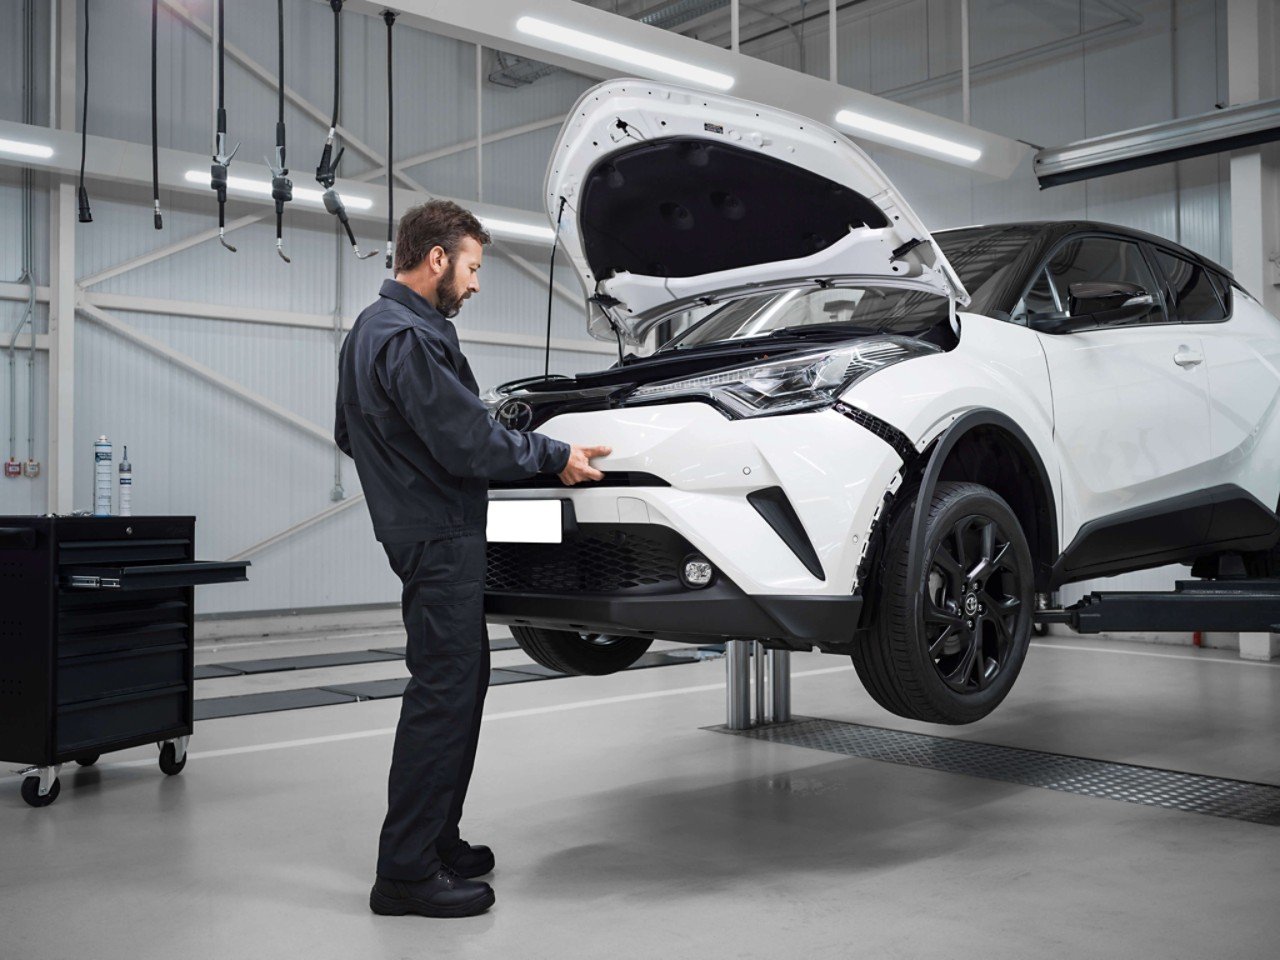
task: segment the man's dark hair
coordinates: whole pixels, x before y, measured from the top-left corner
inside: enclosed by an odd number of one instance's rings
[[[472,213],[453,201],[445,200],[431,200],[408,210],[400,219],[396,239],[394,267],[397,272],[411,271],[422,262],[433,247],[440,246],[452,260],[464,236],[469,236],[482,245],[488,244],[492,238]]]

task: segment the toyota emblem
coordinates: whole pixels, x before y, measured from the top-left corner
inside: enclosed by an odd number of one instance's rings
[[[521,400],[508,400],[497,411],[497,421],[509,429],[522,432],[528,430],[533,421],[533,410],[530,404]]]

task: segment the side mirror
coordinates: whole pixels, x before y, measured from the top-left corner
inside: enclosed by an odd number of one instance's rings
[[[1101,282],[1077,282],[1069,285],[1069,312],[1073,317],[1083,314],[1104,314],[1127,308],[1134,308],[1133,315],[1143,312],[1135,308],[1153,306],[1154,298],[1138,284],[1118,281]]]
[[[1068,315],[1057,312],[1030,316],[1030,326],[1043,332],[1057,334],[1127,322],[1143,316],[1157,303],[1155,297],[1138,284],[1122,281],[1075,282],[1068,286]]]

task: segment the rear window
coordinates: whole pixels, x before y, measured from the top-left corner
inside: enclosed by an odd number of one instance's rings
[[[1227,312],[1221,300],[1211,272],[1198,263],[1161,249],[1155,249],[1155,258],[1168,283],[1172,296],[1171,308],[1178,320],[1184,323],[1211,323],[1226,320]]]

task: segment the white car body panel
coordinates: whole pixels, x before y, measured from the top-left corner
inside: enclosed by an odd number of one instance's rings
[[[1048,360],[1055,410],[1055,441],[1062,470],[1064,547],[1080,527],[1092,520],[1201,490],[1215,482],[1210,462],[1208,380],[1203,361],[1180,367],[1174,356],[1204,357],[1196,325],[1164,324],[1081,331],[1064,336],[1040,335]]]
[[[640,471],[669,479],[670,487],[600,488],[556,491],[556,496],[571,499],[579,523],[651,522],[678,530],[747,594],[848,595],[854,586],[856,570],[884,493],[896,477],[902,461],[887,443],[833,410],[733,422],[707,403],[689,402],[618,410],[571,413],[552,418],[538,430],[556,439],[585,446],[607,436],[614,452],[595,462],[604,471]],[[812,576],[745,498],[749,492],[782,485],[822,563],[825,580]],[[491,499],[545,498],[547,490],[494,490]]]
[[[1280,498],[1280,324],[1253,299],[1236,292],[1233,316],[1225,323],[1196,325],[1204,347],[1210,395],[1210,439],[1213,475],[1234,482],[1256,496],[1263,504],[1275,509]]]

